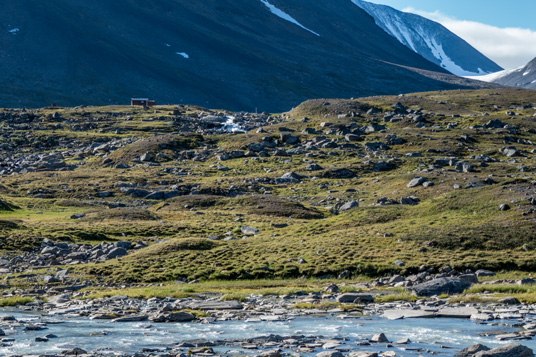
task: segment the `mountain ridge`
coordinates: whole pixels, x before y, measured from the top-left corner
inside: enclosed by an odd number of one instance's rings
[[[373,17],[379,26],[406,46],[430,61],[448,70],[452,73],[459,76],[472,76],[492,73],[502,70],[502,68],[479,52],[465,41],[440,24],[416,14],[403,12],[385,5],[374,4],[363,0],[351,0],[354,4],[363,9]]]
[[[24,106],[35,107],[56,103],[60,105],[99,105],[128,103],[130,97],[150,97],[160,103],[183,103],[240,110],[285,111],[307,99],[321,97],[353,97],[389,93],[472,87],[437,81],[385,62],[435,72],[447,72],[405,47],[378,27],[367,13],[348,0],[309,2],[302,0],[268,0],[269,4],[291,16],[302,25],[320,35],[316,35],[272,13],[264,1],[238,2],[229,0],[197,2],[182,0],[171,2],[156,0],[149,3],[130,0],[113,2],[98,0],[89,3],[79,0],[58,0],[51,4],[33,0],[9,2],[0,16],[2,23],[8,24],[0,34],[2,67],[0,83],[7,89],[0,94],[0,107]]]

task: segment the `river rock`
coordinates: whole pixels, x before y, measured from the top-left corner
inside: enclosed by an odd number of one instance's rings
[[[451,294],[462,293],[465,289],[469,288],[472,284],[471,282],[455,277],[444,277],[435,279],[422,283],[407,288],[407,290],[412,291],[418,296],[428,296],[445,294]]]
[[[161,312],[156,314],[149,317],[149,320],[153,322],[186,322],[195,320],[195,316],[187,312]]]
[[[84,350],[80,348],[76,347],[74,348],[69,350],[65,350],[60,353],[63,355],[73,355],[77,356],[80,355],[87,354],[87,351]]]
[[[188,307],[195,310],[226,310],[241,309],[244,307],[237,301],[192,301],[187,304]]]
[[[343,355],[341,352],[335,351],[323,351],[325,352],[321,352],[315,355],[318,357],[343,357]]]
[[[470,357],[474,356],[477,352],[490,350],[489,347],[485,346],[481,344],[476,344],[469,347],[463,349],[456,354],[455,357]]]
[[[473,355],[475,357],[533,357],[534,355],[533,350],[525,346],[518,344],[509,344],[501,346],[485,351],[480,351]]]
[[[374,300],[373,296],[369,294],[353,293],[347,293],[337,296],[337,302],[342,303],[366,303],[371,302]]]
[[[352,352],[348,354],[348,357],[378,357],[378,353],[374,352],[363,351],[360,351],[356,352]]]
[[[494,318],[490,315],[486,313],[478,313],[470,316],[470,319],[474,321],[489,321],[493,319]]]
[[[441,308],[436,314],[437,317],[456,318],[471,318],[471,316],[478,314],[478,310],[476,308],[470,307],[444,307],[446,308]]]
[[[111,322],[134,322],[147,320],[148,316],[146,315],[135,315],[131,316],[126,316],[113,319]]]
[[[372,342],[382,343],[385,342],[389,342],[389,341],[385,335],[384,333],[377,333],[379,334],[375,334],[370,340]]]
[[[406,318],[432,318],[436,316],[434,312],[419,310],[405,309],[395,309],[391,310],[386,310],[381,316],[390,320],[396,320]]]

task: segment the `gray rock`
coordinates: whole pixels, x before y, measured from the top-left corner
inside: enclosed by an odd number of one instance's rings
[[[390,320],[395,320],[411,318],[431,318],[435,317],[435,313],[427,311],[420,310],[402,309],[395,309],[391,310],[386,310],[381,316]]]
[[[149,320],[155,322],[187,322],[195,320],[195,316],[187,312],[161,312],[163,313],[158,313],[149,317]]]
[[[508,146],[510,147],[505,147],[500,150],[502,154],[508,157],[516,157],[521,156],[520,152],[514,147],[512,146]]]
[[[413,179],[407,184],[407,188],[413,188],[422,185],[425,181],[426,183],[427,179],[422,177],[417,177]]]
[[[148,319],[148,316],[146,315],[133,315],[129,316],[126,316],[113,319],[112,320],[111,322],[133,322],[144,321]]]
[[[111,250],[106,256],[107,259],[112,259],[124,256],[128,254],[128,252],[123,248],[115,248]]]
[[[480,269],[478,270],[477,270],[475,274],[477,275],[477,277],[495,276],[496,274],[493,272],[488,270]]]
[[[507,204],[501,204],[499,207],[500,210],[502,211],[506,211],[511,209],[511,207]]]
[[[77,356],[80,355],[87,354],[87,351],[84,350],[80,348],[76,347],[74,348],[69,350],[65,350],[60,353],[63,355],[73,355]]]
[[[52,276],[48,275],[44,277],[43,280],[45,284],[49,284],[56,283],[60,282],[60,280]]]
[[[238,301],[193,301],[186,304],[189,308],[193,309],[204,310],[236,310],[244,308]]]
[[[466,173],[473,172],[474,170],[473,166],[470,163],[463,161],[456,163],[456,170],[462,172]]]
[[[535,280],[531,278],[523,278],[525,279],[518,280],[516,283],[521,286],[526,285],[531,285],[536,283],[536,280]]]
[[[389,342],[389,341],[385,335],[384,333],[377,333],[379,334],[375,334],[370,340],[372,342],[382,343],[385,342]]]
[[[378,353],[374,352],[362,351],[358,351],[356,352],[352,352],[348,354],[348,357],[378,357]]]
[[[316,353],[316,357],[341,357],[345,356],[340,352],[336,351],[324,351],[317,354]]]
[[[507,305],[516,305],[520,304],[520,301],[516,298],[512,297],[509,297],[499,300],[500,303]]]
[[[409,205],[414,206],[419,204],[420,200],[420,199],[414,196],[410,196],[409,197],[401,198],[400,203],[400,204],[405,205]]]
[[[470,357],[474,356],[477,352],[484,351],[488,351],[491,349],[490,348],[481,344],[476,344],[469,347],[463,349],[456,354],[455,357]]]
[[[352,200],[352,201],[347,202],[340,207],[339,210],[340,211],[347,211],[352,209],[355,208],[359,207],[359,203],[356,201]]]
[[[309,164],[311,165],[307,165],[306,168],[307,171],[317,171],[322,170],[322,167],[320,165],[316,164]]]
[[[373,296],[369,294],[355,293],[344,293],[344,294],[337,296],[336,301],[342,303],[364,303],[371,302],[374,300]]]
[[[533,350],[525,346],[518,344],[509,344],[501,346],[485,351],[481,351],[474,354],[474,357],[533,357],[534,355]]]
[[[247,226],[242,226],[241,229],[242,234],[249,235],[255,235],[260,232],[259,231],[259,230],[255,228]]]
[[[421,296],[428,296],[445,294],[454,294],[463,292],[465,289],[469,288],[472,284],[471,282],[455,277],[447,277],[435,279],[412,286],[407,288],[408,290],[413,291],[416,295]]]

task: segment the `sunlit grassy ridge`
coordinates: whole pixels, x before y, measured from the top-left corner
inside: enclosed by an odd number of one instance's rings
[[[534,108],[508,109],[536,103],[535,92],[516,90],[484,90],[422,93],[403,96],[365,98],[354,100],[318,100],[306,102],[287,114],[284,123],[264,126],[264,133],[207,136],[176,133],[171,125],[173,106],[156,108],[157,112],[128,107],[44,109],[37,111],[43,119],[42,126],[50,128],[56,137],[68,137],[87,144],[95,140],[127,140],[131,143],[114,152],[85,158],[86,163],[73,171],[37,172],[2,177],[1,199],[18,209],[0,211],[0,249],[9,254],[39,246],[41,239],[96,244],[102,241],[141,241],[149,245],[118,260],[68,267],[74,273],[95,281],[151,283],[198,279],[205,280],[315,278],[333,276],[349,270],[351,276],[415,272],[422,265],[439,268],[447,264],[458,270],[485,268],[495,270],[535,270],[534,215],[529,199],[536,195],[533,170],[536,165],[532,142],[536,142]],[[342,140],[341,136],[326,132],[323,122],[342,126],[353,123],[360,127],[375,123],[383,125],[386,129],[365,134],[355,148],[308,151],[292,156],[274,156],[218,161],[216,152],[247,151],[247,145],[267,136],[279,138],[281,128],[289,129],[304,143],[319,134],[300,134],[305,128],[314,128],[329,139]],[[133,198],[119,191],[118,182],[130,183],[150,191],[174,185],[198,192],[162,201]],[[409,109],[420,110],[427,118],[425,127],[418,128],[410,118],[397,122],[383,122],[383,114],[367,115],[365,111],[373,107],[388,112],[398,100]],[[148,151],[172,156],[186,150],[195,152],[212,151],[207,160],[174,159],[160,162],[158,166],[138,165],[131,160]],[[472,163],[474,172],[458,172],[453,166],[431,169],[434,160],[449,157]],[[54,129],[50,115],[56,111],[66,120],[91,125],[85,130]],[[363,143],[384,142],[391,133],[407,141],[376,153],[365,150]],[[29,150],[24,143],[28,140],[44,140],[51,131],[39,130],[25,136],[22,129],[3,141],[21,140],[21,150]],[[308,176],[299,183],[274,184],[271,180],[291,171]],[[382,197],[397,201],[410,195],[421,199],[418,205],[376,205]],[[430,187],[406,188],[407,183],[416,176],[423,176],[435,184]],[[479,129],[491,119],[501,120],[516,129]],[[347,212],[335,212],[334,207],[351,200],[359,201],[359,207]],[[521,157],[507,158],[499,149],[511,144],[523,153]],[[354,178],[333,178],[331,171],[342,168],[355,172]],[[394,167],[388,171],[374,171],[374,163],[393,159]],[[464,188],[471,182],[481,183],[490,177],[495,183],[476,188]],[[259,229],[258,235],[248,236],[241,232],[242,225]],[[484,165],[473,155],[488,155],[492,160]],[[317,171],[305,170],[312,161],[322,168]],[[96,193],[110,191],[111,197],[99,198]],[[185,113],[197,113],[201,108],[187,107]],[[511,210],[499,211],[499,205],[507,203]],[[470,143],[459,140],[464,133],[471,138]],[[83,219],[71,219],[72,214],[85,214]],[[112,168],[121,163],[132,167],[122,169]],[[103,168],[106,157],[114,163]],[[48,146],[43,152],[61,151]],[[189,294],[181,289],[169,294]],[[228,171],[218,170],[219,164],[227,167]]]

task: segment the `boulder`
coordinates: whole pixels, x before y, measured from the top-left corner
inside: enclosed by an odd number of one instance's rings
[[[427,179],[422,177],[417,177],[413,179],[407,184],[407,188],[413,188],[422,185],[425,181],[426,183]]]
[[[322,170],[322,167],[320,165],[316,164],[309,164],[311,165],[307,165],[306,168],[307,171],[317,171]]]
[[[128,254],[128,252],[123,248],[115,248],[111,250],[106,256],[107,259],[112,259],[124,256]]]
[[[348,357],[378,357],[378,353],[374,352],[364,351],[359,351],[355,352],[352,352],[348,354]]]
[[[516,157],[521,156],[521,153],[515,148],[517,147],[509,146],[507,147],[505,147],[500,150],[502,154],[508,157]]]
[[[74,348],[69,350],[65,350],[60,353],[63,355],[73,355],[77,356],[80,355],[87,354],[87,351],[84,350],[80,348],[76,347]]]
[[[317,354],[316,353],[316,357],[343,357],[343,355],[341,352],[335,351],[323,351],[325,352],[321,352]]]
[[[470,357],[474,356],[477,352],[490,350],[489,347],[485,346],[481,344],[476,344],[469,347],[463,349],[456,354],[455,357]]]
[[[443,278],[439,278],[424,282],[407,288],[409,290],[414,292],[418,296],[428,296],[445,294],[452,294],[461,293],[473,284],[469,281],[455,277],[445,277]]]
[[[367,302],[371,302],[374,300],[373,296],[369,294],[353,293],[344,293],[344,294],[337,296],[336,300],[340,303],[352,303],[356,302],[358,303]]]
[[[536,283],[536,280],[535,280],[531,278],[523,278],[525,279],[518,280],[516,283],[521,286],[526,285],[532,285]]]
[[[525,346],[518,344],[509,344],[501,346],[485,351],[480,351],[473,355],[475,357],[533,357],[534,355],[533,350]]]
[[[187,322],[195,320],[195,316],[187,312],[161,312],[156,314],[149,317],[149,320],[153,322]]]
[[[497,275],[493,272],[488,270],[481,269],[477,270],[475,274],[478,277],[494,276]]]
[[[370,340],[372,342],[381,343],[385,342],[389,342],[389,341],[385,335],[384,333],[377,333],[379,334],[375,334]]]
[[[340,207],[339,210],[340,211],[347,211],[352,209],[355,208],[359,207],[359,203],[356,201],[352,200],[352,201],[347,202]]]
[[[242,234],[249,235],[255,235],[259,233],[259,230],[255,228],[247,226],[242,226],[241,229]]]

